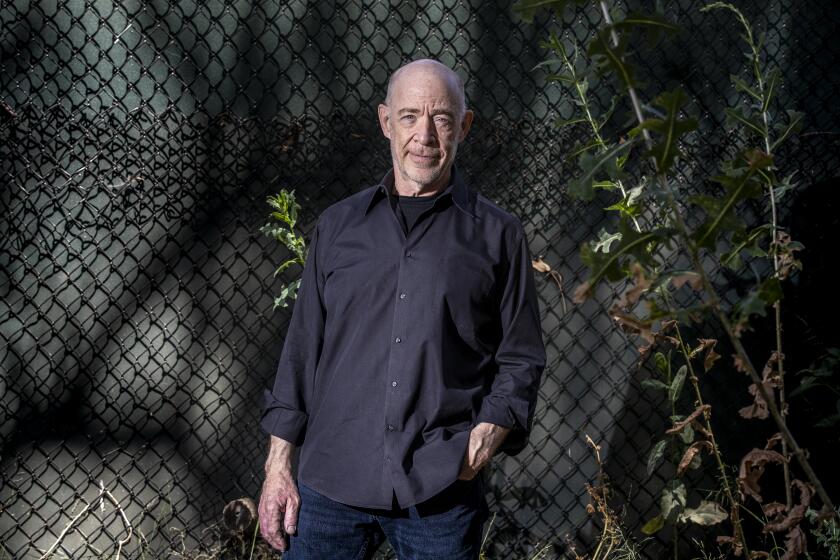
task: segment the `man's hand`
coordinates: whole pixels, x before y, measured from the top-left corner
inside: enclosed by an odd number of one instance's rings
[[[291,467],[291,456],[295,446],[279,438],[271,436],[270,448],[265,467],[266,477],[262,488],[259,505],[259,514],[260,532],[264,539],[274,548],[281,551],[286,551],[289,544],[284,534],[294,534],[296,530],[300,499],[297,486],[292,476]],[[281,534],[281,521],[284,532]]]
[[[483,422],[478,424],[471,430],[469,443],[458,480],[471,480],[488,463],[511,429],[489,423]]]

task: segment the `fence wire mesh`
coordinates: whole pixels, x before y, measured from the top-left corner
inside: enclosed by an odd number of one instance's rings
[[[130,557],[188,554],[225,538],[219,524],[228,500],[258,496],[267,442],[258,427],[260,392],[273,378],[289,314],[271,309],[280,280],[271,274],[286,253],[257,231],[267,218],[266,195],[293,188],[303,206],[302,226],[307,231],[322,208],[376,181],[390,164],[387,144],[378,130],[375,110],[391,72],[413,58],[434,57],[461,73],[477,121],[458,158],[472,186],[522,218],[533,250],[560,272],[567,291],[586,277],[577,248],[604,224],[603,200],[575,202],[564,193],[575,163],[564,158],[586,131],[552,127],[574,110],[569,96],[533,68],[547,56],[538,44],[552,28],[583,43],[601,19],[596,9],[539,18],[530,26],[515,17],[508,2],[468,0],[416,2],[81,1],[35,2],[8,0],[0,4],[0,295],[0,432],[2,439],[0,542],[11,558],[37,558],[57,542],[56,557],[83,558],[112,553],[131,525],[133,536],[122,551]],[[587,545],[598,529],[586,512],[586,484],[595,480],[598,468],[583,435],[600,444],[615,491],[625,497],[628,526],[637,527],[656,513],[658,494],[670,473],[645,473],[645,455],[668,421],[661,401],[639,389],[633,342],[614,327],[604,310],[615,294],[603,288],[587,305],[574,306],[550,278],[538,277],[548,361],[530,446],[516,458],[498,458],[487,474],[494,521],[488,537],[489,558],[520,558],[551,542],[559,558],[567,541]],[[838,121],[833,101],[840,90],[833,30],[840,16],[826,3],[788,1],[738,3],[749,19],[766,34],[767,57],[784,71],[782,105],[808,113],[807,133],[796,139],[785,163],[808,186],[835,176]],[[694,155],[681,171],[686,186],[714,172],[716,159],[739,142],[722,127],[723,108],[735,101],[729,78],[742,64],[738,23],[720,14],[700,14],[701,2],[682,0],[665,7],[685,31],[637,61],[648,85],[684,84],[705,127],[687,147]],[[712,406],[731,411],[743,404],[745,391],[709,381]],[[667,533],[646,543],[647,557],[656,558],[670,537]],[[735,433],[721,443],[738,454],[743,444]],[[607,85],[595,93],[601,104],[610,102]],[[814,213],[821,204],[811,199],[803,207]],[[625,13],[646,5],[619,4]]]

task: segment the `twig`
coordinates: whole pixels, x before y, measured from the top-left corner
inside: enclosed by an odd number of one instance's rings
[[[105,487],[103,481],[100,481],[100,491],[96,498],[88,504],[75,516],[71,520],[59,535],[53,544],[40,558],[40,560],[46,560],[54,551],[72,527],[97,501],[104,512],[104,497],[108,497],[120,514],[128,531],[126,538],[117,542],[117,548],[115,560],[119,560],[121,552],[123,546],[129,542],[133,534],[133,528],[124,511],[115,497]]]

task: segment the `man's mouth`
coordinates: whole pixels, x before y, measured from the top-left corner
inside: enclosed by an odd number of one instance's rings
[[[423,154],[409,153],[410,158],[413,162],[421,164],[426,163],[431,163],[435,161],[440,157],[436,154]]]

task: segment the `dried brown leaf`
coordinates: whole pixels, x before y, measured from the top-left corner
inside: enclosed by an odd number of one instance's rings
[[[807,551],[806,540],[805,534],[799,526],[792,528],[787,534],[785,541],[785,553],[780,560],[793,560]]]
[[[801,244],[795,244],[799,246],[791,246],[792,241],[789,234],[778,230],[776,240],[776,249],[778,257],[778,263],[779,267],[777,276],[781,281],[789,277],[793,270],[802,268],[801,262],[795,257],[794,253],[802,248]]]
[[[699,338],[700,345],[690,353],[692,358],[701,352],[706,351],[706,355],[704,357],[704,371],[707,372],[711,369],[715,361],[722,357],[713,350],[717,342],[717,339],[707,339]]]
[[[773,449],[776,445],[781,443],[782,439],[782,433],[778,432],[772,436],[768,439],[764,449]]]
[[[756,384],[751,384],[748,390],[754,400],[752,404],[739,410],[739,414],[746,419],[767,419],[769,416],[769,411],[768,404],[761,395]],[[776,384],[772,382],[761,383],[768,395],[773,395],[773,388]]]
[[[688,468],[695,456],[701,452],[703,448],[707,449],[710,454],[713,450],[712,444],[708,441],[697,441],[687,448],[679,463],[677,471],[677,476],[681,476]]]
[[[664,433],[668,434],[675,434],[681,432],[687,425],[694,423],[701,414],[711,409],[710,405],[706,404],[696,408],[690,415],[683,420],[676,423]]]
[[[647,276],[643,267],[639,263],[635,262],[631,265],[631,270],[633,277],[631,287],[622,294],[617,304],[618,307],[623,309],[632,308],[638,301],[642,294],[648,290],[652,282]]]
[[[733,551],[733,555],[740,557],[743,553],[743,546],[739,539],[735,537],[731,536],[718,536],[716,539],[717,544],[722,545],[727,544],[731,546]]]
[[[538,272],[544,273],[548,273],[552,270],[549,264],[545,262],[542,258],[532,259],[532,268]]]
[[[776,451],[768,450],[753,449],[743,457],[740,465],[738,481],[742,496],[752,496],[757,502],[762,503],[761,489],[758,483],[764,471],[765,466],[768,462],[781,464],[786,462],[786,459]]]
[[[737,353],[732,355],[735,367],[737,371],[747,374],[748,370],[746,363]]]
[[[806,512],[811,500],[813,493],[813,488],[809,485],[799,480],[792,480],[791,486],[799,490],[800,502],[791,509],[784,518],[765,525],[763,532],[777,532],[796,529],[805,517]],[[785,505],[784,509],[787,509]]]
[[[675,289],[680,289],[683,285],[688,284],[694,291],[699,291],[703,288],[702,278],[698,273],[692,272],[689,272],[671,277],[671,282]]]
[[[573,303],[580,304],[584,302],[592,296],[593,287],[590,282],[587,281],[579,285],[575,290],[573,297]]]

